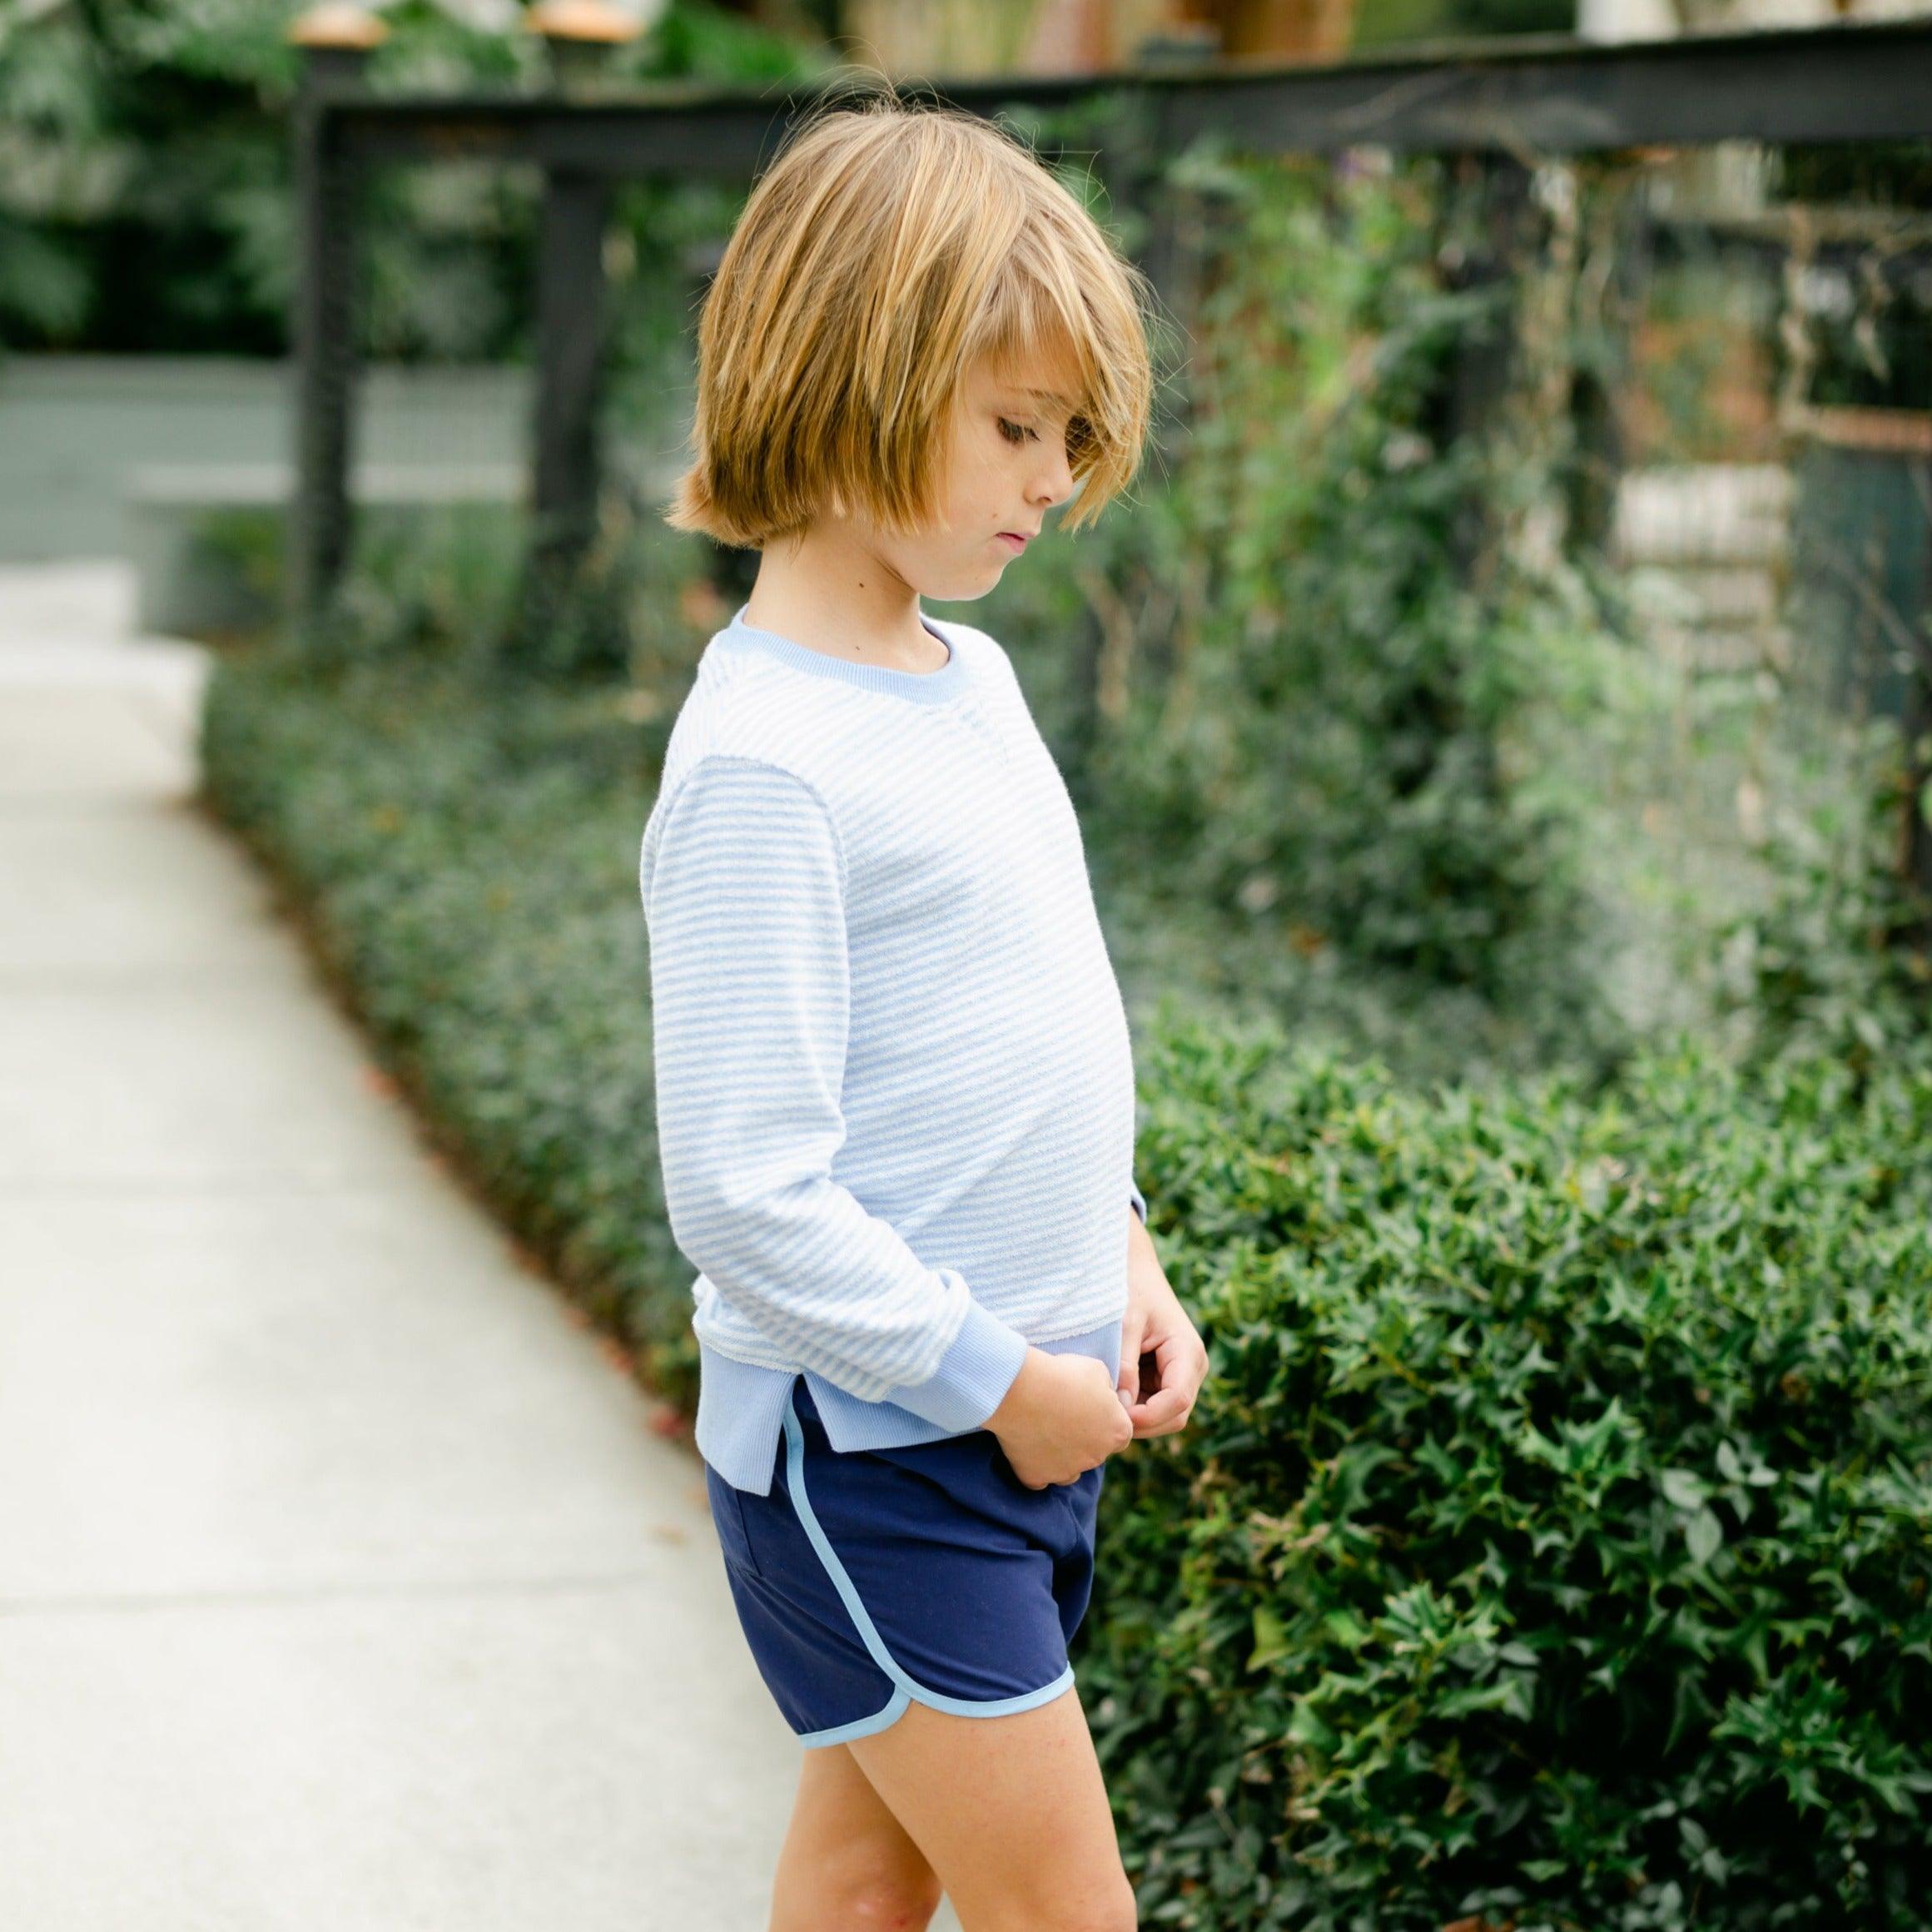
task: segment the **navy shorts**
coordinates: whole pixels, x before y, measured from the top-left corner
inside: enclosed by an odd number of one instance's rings
[[[710,1501],[736,1607],[758,1669],[787,1721],[805,1746],[832,1746],[886,1728],[914,1701],[946,1712],[987,1717],[1036,1706],[1071,1688],[1075,1676],[1067,1651],[1091,1596],[1096,1513],[1105,1462],[1071,1482],[1036,1491],[1020,1482],[994,1433],[984,1428],[922,1444],[841,1452],[832,1447],[803,1376],[793,1378],[769,1494],[741,1491],[706,1465]]]

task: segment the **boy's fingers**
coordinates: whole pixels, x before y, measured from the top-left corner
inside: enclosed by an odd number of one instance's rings
[[[1145,1433],[1179,1418],[1186,1410],[1188,1403],[1179,1390],[1163,1388],[1155,1392],[1145,1402],[1132,1405],[1129,1412],[1137,1435]]]

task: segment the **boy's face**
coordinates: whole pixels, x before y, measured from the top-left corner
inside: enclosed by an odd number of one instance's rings
[[[939,601],[977,599],[997,585],[1007,564],[1037,539],[1046,512],[1070,496],[1075,487],[1066,454],[1068,422],[1075,408],[1075,371],[1064,360],[1044,360],[1001,368],[984,361],[971,368],[961,382],[938,474],[936,521],[914,538],[880,538],[879,547],[898,574],[921,594]]]

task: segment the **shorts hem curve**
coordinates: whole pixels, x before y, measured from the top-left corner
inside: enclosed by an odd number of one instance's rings
[[[1035,1708],[1062,1694],[1075,1683],[1075,1670],[1070,1660],[1050,1683],[1031,1691],[991,1700],[961,1699],[929,1688],[911,1677],[892,1656],[811,1505],[804,1484],[802,1430],[788,1388],[784,1418],[789,1488],[794,1508],[874,1661],[896,1686],[896,1696],[879,1714],[832,1731],[804,1734],[810,1739],[826,1743],[884,1728],[902,1714],[905,1701],[915,1701],[945,1714],[988,1717]]]
[[[854,1720],[846,1724],[798,1735],[800,1744],[808,1748],[828,1746],[872,1734],[889,1727],[903,1712],[911,1700],[905,1687],[897,1686],[886,1705],[872,1716]]]
[[[944,1713],[976,1717],[989,1717],[1031,1709],[1055,1699],[1075,1683],[1074,1666],[1070,1663],[1055,1680],[1036,1690],[995,1700],[968,1700],[948,1697],[921,1690],[912,1693],[913,1700]]]

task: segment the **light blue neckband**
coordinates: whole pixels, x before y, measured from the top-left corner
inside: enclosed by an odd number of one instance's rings
[[[956,642],[939,620],[921,612],[921,625],[947,647],[948,661],[936,672],[917,673],[863,664],[807,646],[748,623],[744,615],[749,603],[741,605],[716,640],[727,645],[758,648],[801,670],[829,677],[870,690],[926,703],[942,703],[964,691],[969,680],[965,660]]]

